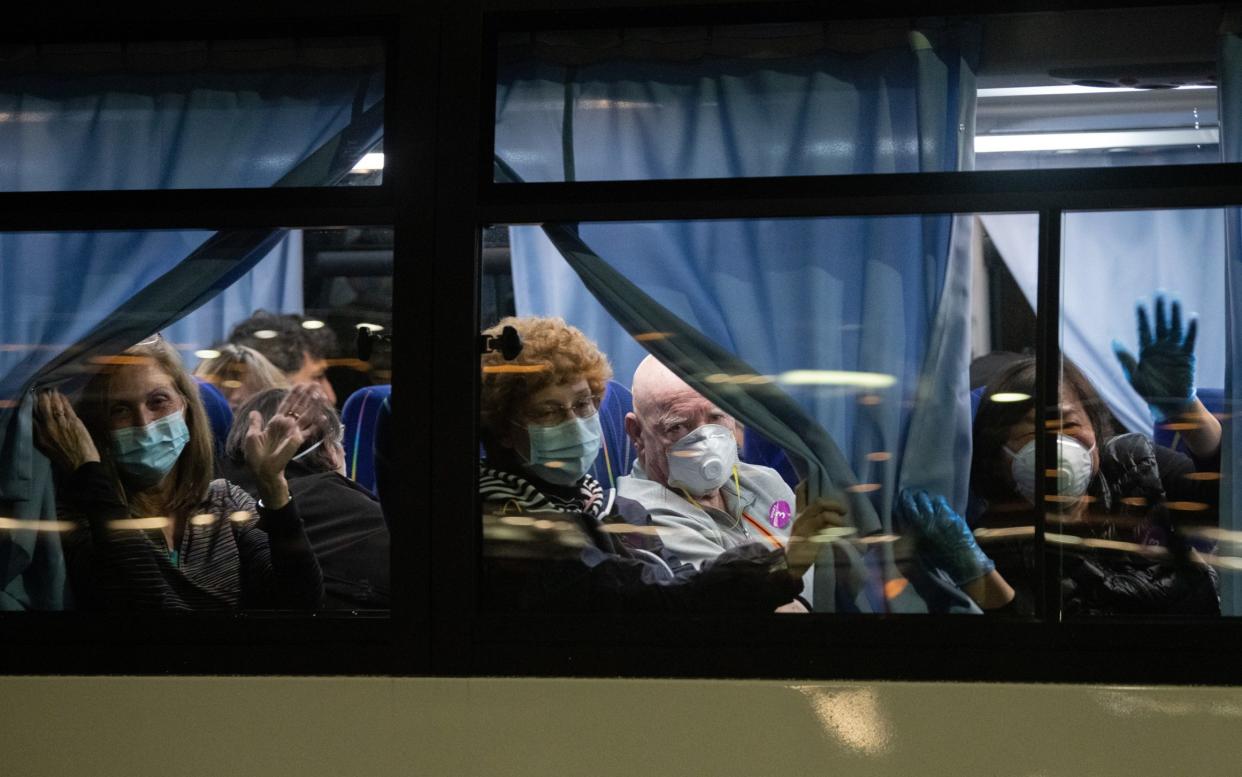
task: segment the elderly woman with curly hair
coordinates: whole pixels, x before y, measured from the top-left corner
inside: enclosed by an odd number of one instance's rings
[[[480,488],[485,534],[485,588],[487,600],[496,608],[549,608],[581,611],[706,610],[771,611],[791,601],[801,590],[801,576],[811,561],[796,552],[793,558],[754,543],[731,550],[697,572],[664,548],[647,512],[640,504],[607,491],[588,472],[601,448],[602,434],[598,411],[611,369],[605,356],[581,331],[556,318],[521,317],[504,319],[483,334],[499,335],[505,327],[514,327],[523,342],[520,355],[511,362],[494,352],[483,355],[479,426],[487,458],[480,463]],[[802,522],[802,531],[813,530],[817,516]]]
[[[272,419],[251,415],[245,437],[245,459],[258,486],[259,502],[226,480],[213,478],[212,437],[198,391],[172,347],[157,337],[125,350],[87,383],[76,407],[59,391],[45,391],[38,397],[35,432],[40,447],[58,467],[65,511],[79,526],[66,537],[66,555],[73,592],[79,607],[121,610],[235,610],[245,608],[318,609],[323,595],[322,576],[284,476],[285,466],[306,438],[299,418],[313,402],[311,386],[293,391]]]

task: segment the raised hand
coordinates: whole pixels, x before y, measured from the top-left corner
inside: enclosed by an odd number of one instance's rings
[[[795,497],[798,505],[797,515],[791,527],[786,551],[789,573],[796,578],[801,578],[814,562],[822,546],[814,538],[826,528],[845,526],[846,509],[838,502],[824,498],[808,500],[805,482],[798,486]]]
[[[100,456],[92,438],[67,398],[56,389],[42,391],[37,395],[34,411],[34,428],[36,445],[59,467],[71,473],[87,462],[100,462]]]
[[[1154,303],[1154,332],[1145,306],[1140,302],[1137,309],[1139,351],[1137,359],[1119,342],[1113,341],[1113,350],[1128,380],[1134,388],[1149,404],[1159,420],[1185,412],[1195,400],[1195,362],[1194,349],[1197,331],[1197,320],[1192,316],[1183,331],[1181,305],[1175,298],[1170,301],[1170,314],[1166,317],[1166,300],[1163,294],[1157,293]]]
[[[943,496],[933,496],[923,489],[905,489],[898,496],[895,511],[898,525],[914,534],[919,551],[935,566],[944,570],[958,586],[981,578],[995,569],[995,564],[981,550],[964,518],[954,510]]]
[[[318,389],[310,384],[300,384],[292,389],[278,407],[275,413],[265,424],[261,415],[256,411],[251,411],[244,445],[247,464],[255,475],[263,503],[274,510],[283,507],[289,498],[287,482],[284,476],[284,468],[306,440],[306,431],[315,423],[311,414],[323,399]]]

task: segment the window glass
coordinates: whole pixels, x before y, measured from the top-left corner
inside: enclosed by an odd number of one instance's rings
[[[1212,163],[1220,161],[1216,87],[1229,88],[1237,59],[1236,20],[1215,4],[1174,7],[1010,14],[935,19],[803,22],[785,24],[510,32],[499,37],[495,154],[525,181],[686,179]]]
[[[1236,615],[1237,545],[1226,462],[1231,458],[1232,399],[1228,391],[1229,310],[1226,289],[1235,280],[1226,260],[1226,210],[1187,210],[1068,213],[1063,220],[1062,395],[1060,412],[1048,439],[1059,440],[1055,481],[1050,477],[1049,550],[1061,575],[1059,606],[1065,618],[1106,615],[1201,616]]]
[[[380,182],[383,154],[370,154],[383,135],[384,49],[378,38],[312,39],[141,42],[17,46],[7,51],[0,66],[0,191],[40,191],[315,186]]]
[[[6,610],[201,611],[265,610],[387,612],[389,597],[389,530],[377,496],[372,448],[378,410],[390,392],[392,230],[384,227],[307,230],[176,231],[0,234],[0,263],[10,275],[4,286],[5,327],[0,342],[0,607]]]
[[[483,345],[479,417],[485,608],[590,612],[638,610],[860,613],[979,613],[1033,615],[992,559],[1035,542],[1032,511],[988,516],[976,477],[994,478],[994,469],[971,461],[974,408],[1007,401],[983,388],[1028,348],[1034,314],[1014,273],[973,215],[917,216],[682,222],[550,224],[539,227],[494,227],[483,234]]]

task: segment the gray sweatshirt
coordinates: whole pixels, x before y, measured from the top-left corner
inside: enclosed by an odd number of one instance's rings
[[[722,488],[727,511],[690,502],[680,489],[672,489],[650,479],[636,460],[630,474],[618,480],[618,493],[643,505],[650,513],[665,546],[696,568],[728,549],[752,542],[759,542],[769,547],[784,547],[796,508],[793,492],[774,469],[739,462],[737,466],[741,493],[740,500],[732,476]]]

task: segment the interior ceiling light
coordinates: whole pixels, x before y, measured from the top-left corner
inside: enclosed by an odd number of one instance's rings
[[[1145,92],[1151,90],[1128,87],[1094,87],[1068,84],[1060,85],[1020,87],[981,88],[976,91],[979,99],[1011,97],[1032,97],[1058,95],[1095,95],[1131,92]],[[1177,87],[1175,91],[1192,90],[1215,90],[1216,86],[1206,85],[1188,85]]]
[[[779,382],[786,385],[804,386],[825,385],[880,389],[892,386],[896,381],[896,377],[888,374],[867,372],[824,370],[808,370],[787,371],[778,376]]]
[[[977,153],[1006,153],[1040,151],[1103,150],[1204,145],[1216,145],[1220,141],[1217,127],[1204,128],[1152,129],[1117,131],[1019,133],[976,136],[973,149]]]
[[[355,173],[366,173],[384,169],[385,157],[382,152],[371,152],[364,155],[355,165],[351,171]]]

